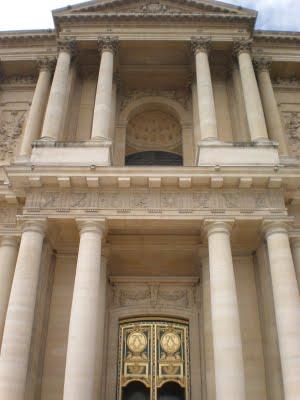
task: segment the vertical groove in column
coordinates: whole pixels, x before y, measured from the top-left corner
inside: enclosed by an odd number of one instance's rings
[[[239,400],[245,400],[245,379],[239,314],[237,296],[230,241],[230,233],[231,225],[227,222],[206,222],[206,228],[208,236],[211,301],[212,324],[214,351],[214,358],[216,389],[216,400],[226,400],[230,399]]]
[[[266,235],[270,265],[277,327],[283,379],[285,400],[298,400],[300,391],[300,300],[299,293],[289,240],[287,228],[284,223],[272,222],[266,222],[264,228]]]
[[[96,362],[98,319],[100,290],[103,286],[102,280],[107,278],[105,268],[101,269],[101,239],[103,235],[104,223],[96,222],[80,222],[80,241],[77,265],[71,312],[68,341],[64,389],[64,400],[92,400],[94,395]],[[104,303],[101,308],[105,311]],[[100,316],[104,319],[104,315]]]
[[[25,222],[22,235],[8,307],[3,337],[0,361],[0,400],[24,400],[29,357],[34,316],[38,281],[41,261],[41,257],[45,228],[45,221]]]

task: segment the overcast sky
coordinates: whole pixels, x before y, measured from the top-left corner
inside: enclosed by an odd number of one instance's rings
[[[33,29],[53,28],[51,10],[69,5],[83,2],[84,1],[62,0],[0,0],[2,2],[0,16],[0,30],[10,30]],[[291,30],[300,31],[300,0],[231,0],[227,3],[248,7],[259,11],[259,16],[257,24],[257,29]]]

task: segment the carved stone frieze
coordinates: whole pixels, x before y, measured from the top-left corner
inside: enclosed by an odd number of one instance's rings
[[[36,76],[32,75],[16,75],[8,77],[2,75],[0,82],[1,84],[8,85],[34,85],[36,82]]]
[[[25,120],[26,116],[26,110],[5,110],[1,112],[0,129],[0,159],[2,160],[11,158],[13,155],[19,138],[22,132],[23,124]]]
[[[198,297],[197,293],[198,289],[198,285],[194,284],[175,284],[170,285],[162,283],[151,284],[147,282],[143,283],[138,283],[133,286],[129,284],[113,284],[112,289],[111,302],[113,307],[147,306],[156,307],[168,307],[191,308],[198,304]]]
[[[130,103],[143,98],[148,97],[162,97],[173,100],[179,103],[186,109],[190,109],[191,105],[191,98],[189,90],[135,90],[129,91],[124,93],[122,97],[120,107],[121,111]]]
[[[275,87],[282,88],[300,88],[300,79],[295,78],[297,77],[285,78],[275,77],[272,82],[272,83]]]
[[[294,157],[300,159],[300,111],[298,112],[282,112],[285,123],[285,127],[288,138],[289,146],[290,146],[290,150]]]
[[[285,205],[281,190],[276,189],[264,190],[249,190],[245,189],[237,191],[233,189],[223,190],[184,190],[144,189],[94,190],[67,190],[63,191],[53,190],[42,190],[36,189],[29,192],[26,199],[25,212],[46,211],[62,211],[75,213],[82,211],[90,212],[102,211],[107,214],[139,212],[154,213],[188,213],[192,212],[199,215],[217,212],[221,210],[228,212],[251,212],[256,213],[285,212]]]

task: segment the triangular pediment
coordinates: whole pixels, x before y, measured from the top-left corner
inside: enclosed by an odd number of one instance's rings
[[[117,14],[121,15],[132,14],[152,14],[181,15],[191,14],[195,15],[199,14],[203,14],[241,16],[256,17],[256,11],[213,0],[96,0],[92,1],[86,2],[53,11],[54,17],[81,14],[85,16],[89,14]]]

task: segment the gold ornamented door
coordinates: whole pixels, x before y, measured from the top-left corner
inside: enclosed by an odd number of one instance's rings
[[[121,322],[119,334],[118,386],[118,400],[190,400],[189,343],[189,334],[187,322],[182,321],[161,319],[135,319]]]

